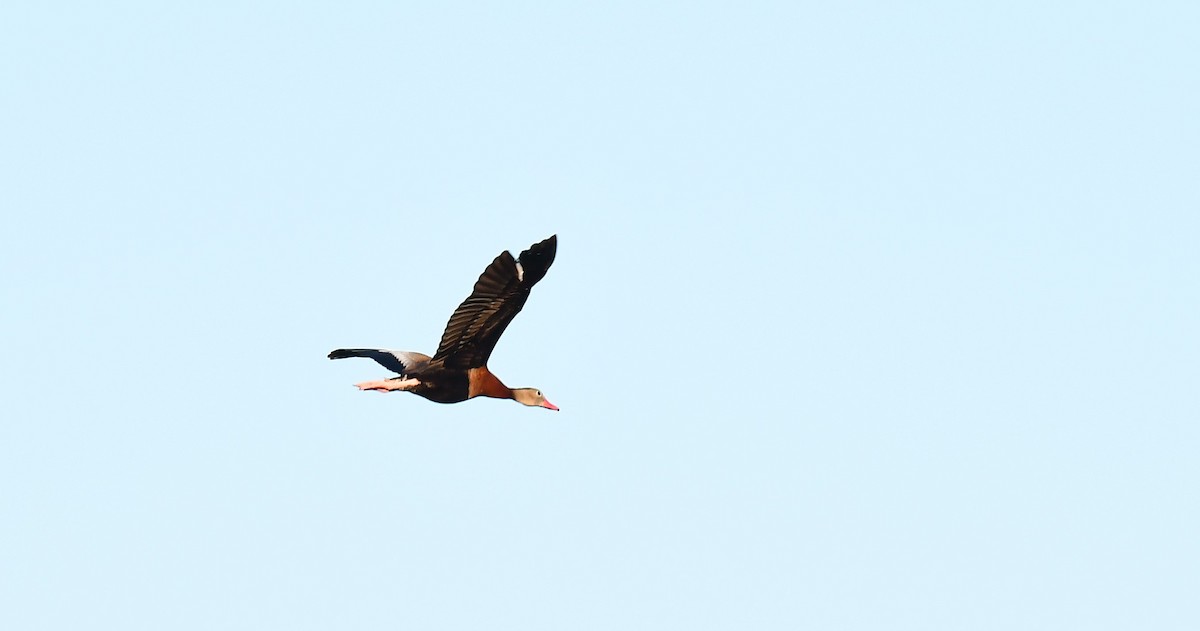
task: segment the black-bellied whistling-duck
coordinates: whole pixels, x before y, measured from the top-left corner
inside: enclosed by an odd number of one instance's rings
[[[523,252],[516,259],[507,251],[501,253],[481,274],[470,296],[464,300],[450,318],[437,351],[432,358],[421,353],[378,349],[340,349],[330,352],[328,358],[368,357],[400,376],[383,380],[355,384],[361,390],[389,391],[398,390],[408,391],[438,403],[456,403],[480,396],[515,400],[525,405],[559,410],[535,388],[510,389],[487,369],[487,361],[501,335],[525,303],[533,286],[544,277],[555,258],[557,241],[554,235]]]

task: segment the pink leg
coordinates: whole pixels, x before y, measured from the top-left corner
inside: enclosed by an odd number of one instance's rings
[[[364,391],[371,390],[382,392],[401,390],[407,390],[421,383],[416,379],[389,379],[387,380],[371,381],[355,384],[355,386]]]

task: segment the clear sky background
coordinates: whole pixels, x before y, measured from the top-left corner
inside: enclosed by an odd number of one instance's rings
[[[0,362],[0,629],[945,629],[1200,629],[1200,333],[1200,9],[1195,2],[238,3],[9,3],[0,10],[0,264],[3,358]],[[500,343],[490,365],[509,385],[541,387],[562,413],[484,399],[446,407],[404,394],[357,393],[350,384],[388,374],[369,360],[327,361],[331,348],[368,345],[433,352],[447,318],[491,258],[558,233],[558,260]]]

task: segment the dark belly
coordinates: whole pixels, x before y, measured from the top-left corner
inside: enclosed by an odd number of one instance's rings
[[[469,391],[469,379],[466,371],[456,370],[441,370],[413,376],[421,380],[421,384],[411,390],[412,393],[438,403],[455,403],[467,400]]]

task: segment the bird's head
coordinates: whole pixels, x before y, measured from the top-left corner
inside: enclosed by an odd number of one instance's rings
[[[541,392],[541,391],[534,388],[519,388],[513,390],[513,398],[518,402],[528,406],[536,406],[558,411],[559,408],[547,400]]]

